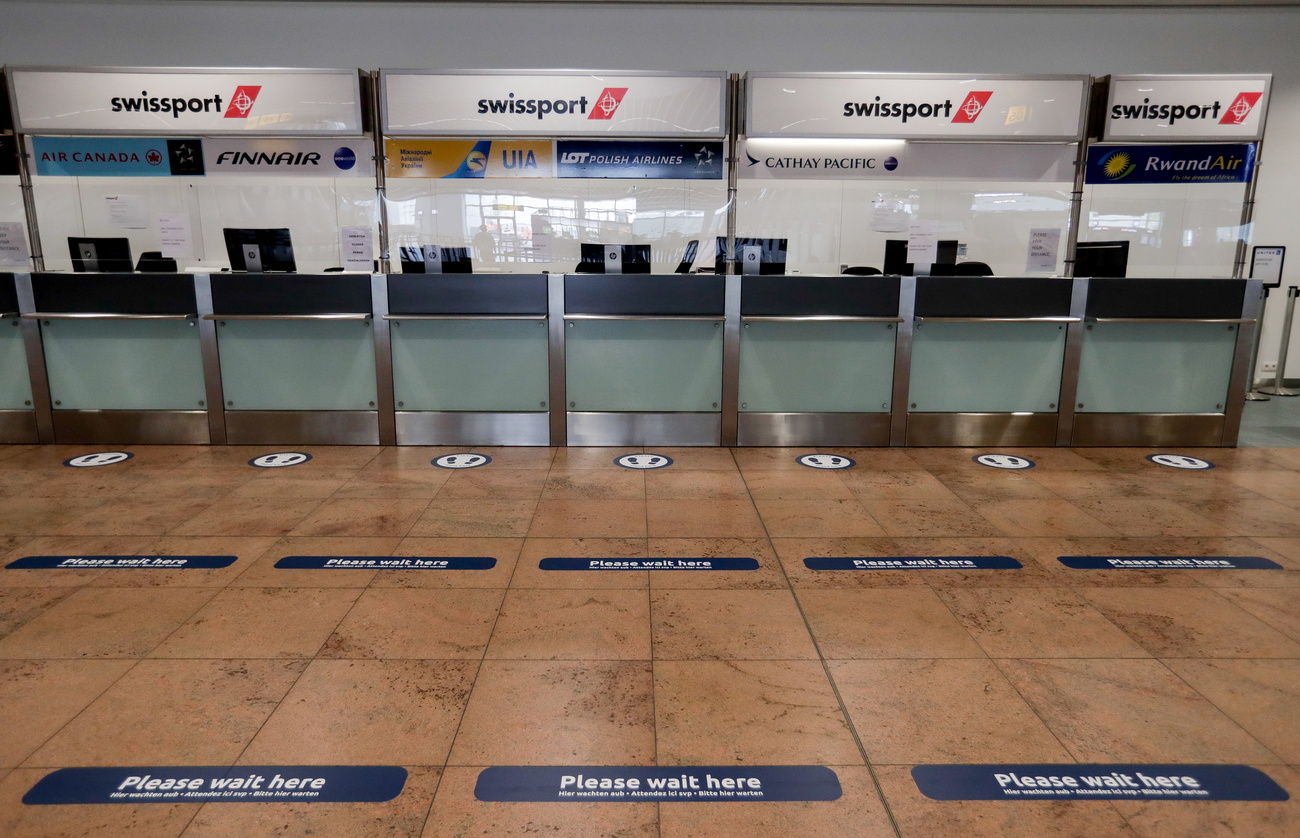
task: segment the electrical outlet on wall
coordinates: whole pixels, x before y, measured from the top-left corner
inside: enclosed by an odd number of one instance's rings
[[[1277,368],[1277,364],[1274,362],[1267,362],[1262,365],[1261,370],[1264,372],[1276,372]]]

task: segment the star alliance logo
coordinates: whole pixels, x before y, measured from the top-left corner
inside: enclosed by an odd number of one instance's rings
[[[697,162],[696,167],[712,167],[714,154],[712,150],[707,147],[702,146],[694,155]]]

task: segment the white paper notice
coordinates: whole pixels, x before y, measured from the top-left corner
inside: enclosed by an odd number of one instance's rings
[[[882,197],[872,203],[872,207],[870,227],[871,231],[890,233],[902,232],[908,229],[909,215],[904,209],[901,201]]]
[[[109,225],[117,229],[148,229],[148,215],[146,201],[142,196],[124,195],[117,195],[104,197],[107,212]]]
[[[30,260],[30,255],[25,238],[24,225],[20,222],[0,222],[0,265],[11,266],[26,266]]]
[[[370,228],[358,226],[347,226],[341,228],[341,235],[344,265],[345,269],[369,272],[373,270],[373,258],[372,235]]]
[[[1027,256],[1026,272],[1055,272],[1057,268],[1061,230],[1057,228],[1035,228],[1030,230],[1030,237]]]
[[[188,258],[194,255],[189,215],[169,215],[158,217],[158,225],[161,243],[161,255],[166,258]]]
[[[932,221],[913,222],[909,227],[907,256],[908,261],[912,263],[914,272],[920,275],[928,275],[931,264],[937,261],[938,251],[938,238]]]

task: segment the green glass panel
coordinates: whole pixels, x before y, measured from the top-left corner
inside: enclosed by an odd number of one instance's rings
[[[881,412],[890,410],[896,330],[893,324],[837,322],[747,322],[741,329],[739,391],[742,412]]]
[[[41,321],[42,340],[51,395],[56,410],[200,410],[205,396],[199,333],[195,320],[131,320],[53,319]]]
[[[570,411],[711,412],[720,409],[723,330],[721,322],[652,320],[646,321],[595,321],[569,321],[566,325],[567,388]]]
[[[1083,405],[1078,411],[1091,413],[1219,413],[1225,409],[1232,362],[1238,336],[1237,325],[1197,323],[1089,323],[1083,343],[1077,401]]]
[[[914,334],[909,403],[916,412],[1053,412],[1059,397],[1066,329],[1062,323],[980,323],[931,321],[917,324]]]
[[[391,334],[395,396],[400,410],[477,411],[542,411],[548,406],[548,332],[545,321],[502,320],[440,321],[393,320]]]
[[[374,410],[377,392],[373,330],[369,321],[348,320],[227,320],[218,322],[217,330],[224,395],[228,408],[238,410]]]
[[[31,409],[32,396],[25,348],[19,319],[0,319],[0,409],[6,410],[23,409]]]

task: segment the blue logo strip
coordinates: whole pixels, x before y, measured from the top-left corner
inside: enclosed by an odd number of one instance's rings
[[[274,567],[284,569],[437,570],[484,570],[493,568],[498,561],[491,557],[384,557],[362,556],[286,556],[275,563]]]
[[[908,570],[931,569],[1019,569],[1024,566],[1014,558],[1003,556],[967,556],[963,557],[811,557],[804,560],[805,567],[812,570]]]
[[[1256,154],[1256,144],[1185,144],[1171,145],[1094,146],[1089,149],[1084,182],[1090,184],[1212,183],[1251,182]]]
[[[1017,801],[1125,799],[1132,800],[1203,801],[1207,800],[1282,801],[1289,799],[1289,793],[1261,770],[1244,765],[1134,764],[1007,764],[1003,765],[921,765],[913,767],[912,776],[919,790],[927,797],[937,800],[998,800]]]
[[[233,555],[171,556],[136,555],[105,555],[101,556],[27,556],[9,563],[5,568],[20,569],[210,569],[229,567],[238,558]]]
[[[822,766],[626,767],[593,766],[545,767],[493,766],[480,771],[474,795],[479,801],[502,802],[645,802],[649,801],[698,802],[829,801],[837,799],[843,794],[835,771]]]
[[[1075,569],[1147,569],[1168,570],[1187,569],[1191,570],[1208,569],[1283,569],[1282,565],[1266,558],[1249,556],[1199,557],[1125,556],[1060,556],[1057,560],[1066,566]]]
[[[167,177],[172,175],[167,140],[150,138],[56,137],[32,137],[32,156],[36,163],[36,174],[43,176],[130,176]]]
[[[753,558],[672,558],[650,559],[552,557],[542,559],[539,563],[540,570],[587,571],[636,571],[659,570],[686,571],[714,571],[757,570],[760,562]]]
[[[715,141],[669,142],[557,141],[557,176],[563,178],[676,179],[699,180],[719,180],[723,178],[723,162],[725,158],[723,143]]]
[[[398,766],[167,766],[143,767],[63,768],[44,776],[22,799],[28,805],[177,803],[198,802],[385,802],[400,795],[408,775],[405,768]]]

